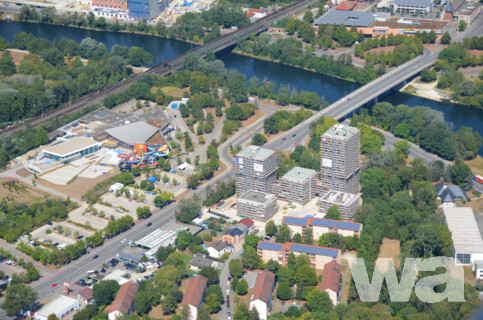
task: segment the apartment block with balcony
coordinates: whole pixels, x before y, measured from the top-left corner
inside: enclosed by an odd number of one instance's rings
[[[313,238],[318,239],[322,234],[333,232],[338,233],[345,237],[345,236],[349,236],[360,235],[363,227],[362,223],[358,223],[346,221],[341,221],[329,219],[317,218],[314,217],[304,218],[288,216],[284,216],[282,220],[282,225],[287,225],[291,230],[293,234],[299,233],[299,234],[303,235],[306,228],[312,228]]]
[[[359,202],[360,198],[358,195],[346,193],[338,191],[330,191],[321,196],[319,202],[319,211],[326,214],[330,207],[334,206],[334,205],[338,206],[341,216],[342,220],[350,221],[356,213],[359,206]]]
[[[317,173],[315,170],[298,167],[294,167],[281,178],[273,185],[272,192],[276,195],[278,199],[298,204],[303,206],[316,196],[317,191],[316,186],[316,181]]]
[[[341,124],[337,124],[321,136],[321,160],[320,183],[320,191],[325,193],[331,190],[354,194],[358,194],[360,187],[359,183],[360,173],[360,163],[359,159],[360,149],[360,132],[356,127],[345,126]]]
[[[322,247],[310,245],[286,242],[288,243],[280,243],[264,241],[259,241],[257,252],[261,259],[265,262],[267,262],[271,259],[278,262],[281,265],[286,265],[289,254],[292,252],[297,256],[301,254],[306,254],[311,259],[311,266],[318,270],[323,270],[325,265],[331,261],[335,261],[340,264],[341,262],[341,253],[339,249]]]
[[[276,197],[272,194],[251,190],[253,191],[249,191],[237,199],[237,215],[243,217],[247,217],[256,220],[262,221],[266,221],[272,217],[278,210],[278,207]]]
[[[272,186],[275,182],[277,177],[277,170],[276,155],[274,151],[256,146],[249,146],[237,154],[235,168],[236,191],[237,197],[239,197],[252,190],[268,193],[271,193]]]

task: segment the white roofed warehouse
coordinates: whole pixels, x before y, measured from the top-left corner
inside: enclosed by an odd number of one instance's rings
[[[39,320],[47,320],[50,314],[55,314],[58,319],[63,319],[74,312],[80,308],[80,304],[78,300],[62,295],[54,300],[47,304],[34,314],[34,319]]]

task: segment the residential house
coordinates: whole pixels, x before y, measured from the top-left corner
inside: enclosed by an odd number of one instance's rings
[[[190,269],[198,272],[205,267],[209,267],[210,266],[216,268],[218,268],[219,264],[218,262],[212,259],[208,258],[203,254],[199,253],[196,253],[190,263]]]
[[[453,185],[448,186],[443,180],[435,185],[436,191],[438,196],[442,202],[442,206],[447,207],[452,207],[456,205],[456,200],[468,201],[465,191],[461,187]]]
[[[222,241],[215,241],[206,247],[206,249],[211,257],[215,258],[219,258],[224,255],[223,254],[227,253],[230,254],[233,250],[233,246]]]
[[[341,271],[341,265],[335,261],[332,261],[325,265],[322,276],[322,280],[319,286],[320,290],[327,292],[334,306],[338,304],[338,297],[340,285]]]
[[[258,312],[260,320],[266,320],[268,316],[268,310],[271,303],[275,285],[275,274],[269,271],[264,271],[260,272],[257,276],[256,282],[253,290],[250,302],[250,309],[255,308]]]
[[[130,281],[121,286],[113,302],[105,310],[108,314],[109,320],[113,320],[117,319],[120,315],[124,314],[129,315],[133,310],[133,305],[134,297],[138,290],[138,284]]]
[[[87,287],[86,287],[81,290],[80,290],[78,294],[78,298],[84,302],[84,303],[89,304],[93,301],[93,291],[91,288]]]
[[[240,220],[240,221],[227,231],[227,232],[223,237],[223,241],[226,243],[233,245],[237,243],[243,239],[245,234],[250,230],[254,223],[250,218],[245,218]]]
[[[202,303],[204,299],[204,293],[207,287],[208,279],[200,275],[196,276],[191,278],[189,282],[185,293],[184,294],[183,299],[181,303],[182,306],[186,304],[190,310],[189,320],[197,320],[197,312],[199,307]]]

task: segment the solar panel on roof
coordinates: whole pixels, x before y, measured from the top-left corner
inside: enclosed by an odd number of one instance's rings
[[[292,224],[305,225],[307,221],[307,219],[303,218],[288,217],[284,217],[284,218],[283,222],[288,224]]]
[[[314,252],[313,248],[315,247],[301,245],[299,244],[292,244],[290,249],[293,251],[301,252],[306,253],[314,253]]]
[[[282,244],[270,242],[260,242],[258,248],[263,249],[278,251],[282,250],[283,246]]]
[[[329,227],[334,227],[336,223],[335,221],[323,219],[313,219],[313,225]]]
[[[351,230],[359,230],[359,224],[347,222],[337,222],[337,228],[341,228]]]
[[[313,248],[315,249],[314,252],[319,255],[322,255],[336,257],[339,250],[335,249],[324,248],[318,247]]]

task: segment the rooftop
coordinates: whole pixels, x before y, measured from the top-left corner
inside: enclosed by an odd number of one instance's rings
[[[254,222],[252,219],[248,218],[244,218],[240,220],[239,220],[237,224],[241,224],[240,223],[244,225],[248,228],[252,226],[253,226]]]
[[[302,183],[309,179],[314,177],[316,175],[316,171],[311,169],[308,169],[300,167],[294,167],[281,178],[284,180],[288,180],[290,181]]]
[[[270,156],[276,154],[273,150],[262,148],[258,146],[249,146],[241,151],[236,155],[237,159],[238,157],[251,158],[255,160],[262,161],[263,161],[269,157]],[[237,161],[238,163],[238,158]]]
[[[268,304],[270,300],[270,296],[275,280],[275,275],[271,272],[265,270],[257,275],[256,283],[252,292],[252,297],[251,301],[260,300]]]
[[[204,277],[200,275],[191,278],[182,300],[181,305],[188,304],[193,306],[197,308],[201,305],[204,292],[207,286],[208,280]]]
[[[340,251],[339,249],[323,247],[316,246],[303,244],[292,243],[288,242],[284,244],[280,243],[265,241],[259,241],[258,245],[258,249],[270,250],[275,251],[284,251],[282,250],[292,251],[309,254],[321,255],[330,256],[335,258],[339,255]]]
[[[232,246],[222,241],[215,241],[210,244],[207,246],[213,248],[217,251],[219,252],[228,246],[230,247]]]
[[[234,237],[238,235],[242,235],[243,233],[243,231],[236,227],[232,227],[234,228],[230,228],[226,233],[226,234],[231,236]]]
[[[430,0],[394,0],[393,4],[395,5],[402,6],[424,7],[431,7],[432,5],[432,1]]]
[[[453,245],[456,253],[483,253],[483,242],[472,208],[468,207],[443,207],[442,211],[449,229],[452,234]]]
[[[448,21],[432,20],[419,19],[415,19],[403,18],[405,23],[401,23],[400,19],[395,17],[391,17],[385,21],[375,21],[372,27],[375,28],[384,28],[411,29],[424,31],[427,30],[435,30],[433,31],[443,30],[448,23]],[[408,24],[409,21],[412,24]]]
[[[326,137],[342,139],[347,139],[358,132],[359,131],[357,128],[340,124],[337,124],[324,133],[322,137]]]
[[[67,156],[74,153],[92,146],[98,145],[98,143],[90,139],[83,137],[76,137],[44,149],[42,151],[61,157]]]
[[[147,235],[134,243],[135,245],[151,249],[164,243],[169,244],[167,243],[171,243],[170,239],[175,238],[178,232],[178,230],[170,230],[156,229],[156,230]]]
[[[359,232],[362,228],[362,224],[353,222],[335,220],[318,218],[311,217],[309,218],[303,218],[287,216],[283,216],[282,224],[291,225],[299,225],[304,226],[308,225],[326,227],[330,227],[334,228],[341,229],[351,230]]]
[[[339,10],[343,10],[348,11],[353,10],[356,5],[356,2],[354,1],[343,1],[334,9]]]
[[[75,306],[73,305],[80,303],[76,299],[61,295],[41,308],[41,309],[36,312],[36,314],[43,315],[47,317],[51,314],[58,314],[66,309],[70,306]]]
[[[143,143],[147,141],[160,129],[143,121],[136,121],[138,122],[131,123],[121,126],[105,130],[107,133],[114,138],[122,142],[130,145],[134,145],[136,143]]]
[[[480,4],[475,2],[464,2],[455,10],[455,14],[458,15],[470,15],[476,10],[479,8]]]
[[[326,201],[326,202],[338,205],[348,206],[352,204],[353,202],[358,201],[358,196],[353,194],[346,193],[338,191],[329,191],[329,192],[323,195],[320,199],[322,201]]]
[[[82,296],[84,299],[89,301],[89,300],[93,299],[93,290],[91,288],[87,287],[86,287],[79,291],[78,295]]]
[[[129,310],[133,302],[135,294],[137,293],[138,288],[138,284],[130,281],[121,286],[113,302],[106,309],[108,313],[112,312],[117,311],[128,313]]]
[[[212,266],[214,260],[211,259],[200,253],[196,253],[190,263],[190,265],[194,266],[200,269],[201,269],[204,267]]]
[[[320,290],[323,291],[327,289],[329,289],[335,292],[339,292],[339,288],[341,273],[341,265],[339,264],[335,261],[332,261],[325,265],[322,276],[322,280],[319,286]]]
[[[271,194],[258,191],[251,190],[242,195],[239,199],[239,201],[242,200],[255,202],[261,204],[263,204],[275,199],[275,196]]]
[[[334,10],[330,10],[324,15],[315,20],[315,25],[323,25],[327,24],[331,25],[335,24],[339,25],[343,24],[346,26],[367,27],[371,25],[375,20],[373,14],[368,12],[350,11]]]

